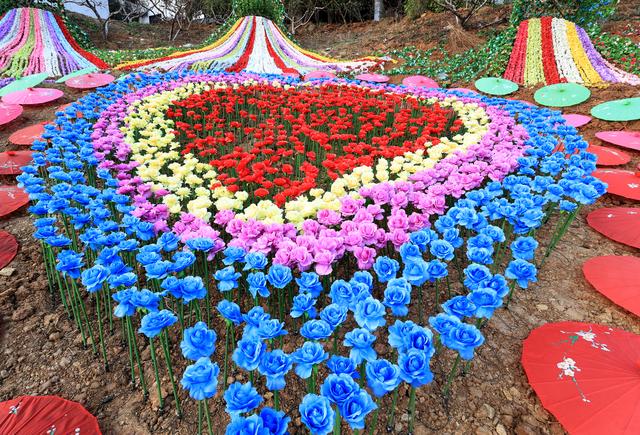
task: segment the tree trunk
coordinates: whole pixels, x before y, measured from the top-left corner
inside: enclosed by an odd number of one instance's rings
[[[102,27],[102,32],[103,40],[106,41],[108,40],[109,30],[109,19],[107,19],[103,22]]]
[[[378,22],[379,20],[380,22],[383,12],[383,0],[374,0],[374,21]]]

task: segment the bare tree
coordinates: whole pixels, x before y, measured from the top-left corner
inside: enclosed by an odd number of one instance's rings
[[[91,11],[100,24],[102,36],[105,41],[108,40],[110,22],[116,17],[128,22],[134,17],[139,17],[149,11],[152,4],[144,0],[140,1],[118,0],[110,2],[107,0],[66,0],[65,3],[83,7]],[[103,13],[105,5],[107,10],[106,14]]]
[[[295,35],[297,29],[307,24],[316,14],[320,10],[324,9],[324,7],[315,6],[302,9],[299,14],[294,10],[289,10],[285,11],[285,19],[289,21],[290,25],[290,31],[292,35]]]
[[[383,4],[383,0],[374,0],[374,21],[378,22],[379,20],[380,22],[383,12],[384,5]]]
[[[437,4],[454,15],[458,24],[465,30],[470,30],[469,21],[489,0],[466,0],[462,1],[458,0],[434,0]]]

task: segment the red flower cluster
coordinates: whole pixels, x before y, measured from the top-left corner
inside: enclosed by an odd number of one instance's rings
[[[383,157],[388,159],[424,148],[427,141],[436,144],[443,135],[458,134],[462,124],[451,109],[443,109],[437,104],[430,105],[413,97],[360,87],[326,84],[316,87],[308,86],[286,89],[265,84],[237,88],[215,89],[173,103],[166,114],[176,125],[175,134],[183,146],[182,154],[191,153],[199,156],[215,168],[219,174],[213,188],[223,185],[232,191],[243,190],[260,198],[270,196],[278,206],[317,186],[327,185],[341,174],[348,172],[359,166],[373,166],[377,158]]]

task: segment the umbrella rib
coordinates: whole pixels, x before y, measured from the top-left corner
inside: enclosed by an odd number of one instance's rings
[[[636,387],[628,390],[605,406],[601,408],[594,413],[590,415],[589,420],[585,420],[573,429],[577,430],[578,429],[587,423],[591,420],[597,415],[601,413],[615,404],[625,396],[632,392],[638,388],[637,384]],[[603,391],[605,390],[601,390],[599,391]],[[637,402],[636,405],[637,407]]]

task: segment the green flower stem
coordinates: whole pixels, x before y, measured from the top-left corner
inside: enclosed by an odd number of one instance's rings
[[[129,328],[127,323],[123,317],[122,321],[123,327],[123,335],[126,335],[126,339],[130,363],[131,375],[131,380],[132,386],[135,386],[135,366],[133,352],[133,346],[131,342],[131,338],[129,332]]]
[[[169,350],[169,343],[168,334],[165,328],[161,334],[161,341],[164,353],[165,360],[168,370],[172,386],[173,393],[176,404],[176,409],[179,419],[182,415],[182,411],[180,403],[177,386],[173,372],[171,361],[171,356]]]
[[[108,285],[104,284],[103,285],[103,292],[105,299],[105,310],[106,310],[108,314],[109,324],[109,330],[110,334],[113,334],[113,311],[111,308],[111,290]]]
[[[213,435],[214,434],[213,429],[213,425],[211,419],[208,402],[207,399],[204,399],[204,405],[205,413],[208,429],[209,435]]]
[[[157,363],[156,356],[156,352],[154,344],[154,339],[150,339],[150,351],[156,384],[157,388],[159,404],[159,408],[162,409],[163,407],[163,401],[160,380]]]
[[[374,434],[374,430],[378,427],[379,415],[379,411],[381,406],[381,402],[382,402],[381,398],[376,398],[375,401],[377,407],[374,413],[373,419],[373,423],[370,428],[369,435],[373,435]]]
[[[274,407],[276,411],[279,411],[280,409],[280,394],[279,390],[275,390],[274,393]]]
[[[360,369],[360,386],[362,387],[364,386],[364,382],[366,375],[366,360],[364,360],[361,362]]]
[[[340,435],[341,431],[341,417],[340,412],[338,407],[336,407],[335,414],[334,422],[333,435]]]
[[[227,386],[228,363],[228,354],[230,334],[230,326],[231,322],[229,320],[225,320],[226,324],[225,343],[224,366],[224,390],[226,390]]]
[[[389,431],[390,431],[394,430],[395,422],[395,413],[398,397],[398,388],[397,388],[393,391],[392,402],[391,411],[387,423],[387,427]]]
[[[448,397],[450,388],[453,378],[457,371],[457,369],[461,359],[460,355],[458,355],[453,365],[451,370],[448,375],[445,387],[443,391],[443,396],[447,398]]]
[[[203,414],[204,412],[203,407],[204,405],[202,400],[198,401],[198,432],[197,430],[198,435],[202,435],[202,424]]]
[[[97,353],[93,331],[88,318],[84,304],[83,300],[81,298],[75,279],[70,279],[73,292],[78,302],[79,308],[83,318],[84,318],[91,340],[92,349],[94,354]]]
[[[507,298],[507,300],[505,304],[505,308],[508,308],[510,303],[511,302],[514,291],[515,291],[516,281],[512,281],[509,288],[509,292]]]
[[[132,321],[130,316],[127,316],[126,319],[129,338],[133,348],[134,354],[138,367],[140,382],[143,389],[143,392],[145,399],[148,395],[148,391],[146,386],[146,382],[144,376],[144,372],[136,340],[133,326]],[[156,357],[155,356],[155,352],[151,353]]]
[[[97,320],[99,332],[99,336],[104,364],[105,370],[108,371],[108,362],[106,350],[105,341],[103,335],[102,319],[101,310],[101,291],[96,292],[96,308]]]
[[[410,415],[409,426],[409,434],[413,434],[415,423],[415,418],[416,414],[415,410],[416,394],[416,389],[415,387],[411,387],[410,392],[409,411]]]

